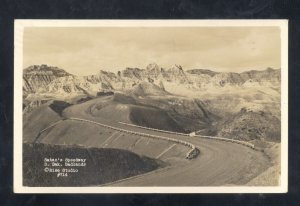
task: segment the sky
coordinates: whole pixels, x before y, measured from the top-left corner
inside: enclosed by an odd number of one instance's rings
[[[210,69],[215,71],[236,72],[240,72],[253,69],[260,70],[270,67],[277,69],[280,68],[280,31],[279,27],[195,27],[191,28],[185,27],[170,27],[158,28],[160,27],[106,28],[44,27],[26,27],[24,31],[23,42],[23,68],[33,65],[48,64],[46,65],[56,66],[76,75],[85,75],[96,74],[100,70],[112,71],[115,72],[130,67],[137,67],[143,69],[150,63],[156,63],[160,66],[166,68],[170,68],[176,64],[182,66],[185,70],[192,69]]]

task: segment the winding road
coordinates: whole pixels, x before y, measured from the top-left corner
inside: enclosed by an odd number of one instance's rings
[[[167,137],[189,142],[200,149],[200,155],[196,158],[191,160],[175,161],[170,166],[148,173],[142,175],[111,183],[106,185],[111,186],[218,186],[241,185],[245,184],[267,169],[271,164],[268,159],[263,153],[242,145],[226,142],[213,140],[197,137],[189,137],[181,135],[163,133],[158,131],[152,131],[142,128],[121,124],[116,121],[109,121],[98,116],[91,115],[90,108],[100,99],[95,99],[77,105],[71,106],[64,110],[63,115],[67,118],[79,118],[88,120],[130,131]]]

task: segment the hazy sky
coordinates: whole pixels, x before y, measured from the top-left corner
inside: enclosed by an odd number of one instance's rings
[[[280,68],[280,30],[276,27],[225,27],[211,28],[207,27],[189,28],[72,28],[53,28],[48,27],[42,28],[30,28],[26,27],[24,31],[24,64],[24,68],[34,64],[45,64],[60,67],[73,74],[81,75],[96,74],[100,69],[110,71],[115,71],[131,67],[145,68],[150,63],[154,62],[163,67],[169,68],[176,64],[182,65],[184,69],[191,69],[196,68],[211,69],[215,71],[231,71],[238,72],[253,69],[264,69],[267,67]]]

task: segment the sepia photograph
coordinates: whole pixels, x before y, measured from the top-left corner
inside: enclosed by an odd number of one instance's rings
[[[19,193],[225,193],[286,193],[288,184],[288,58],[287,41],[288,20],[283,20],[15,20],[14,109],[14,192]]]

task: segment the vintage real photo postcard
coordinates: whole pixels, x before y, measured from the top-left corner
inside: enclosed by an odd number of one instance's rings
[[[19,193],[282,193],[287,192],[288,166],[288,86],[288,24],[287,20],[15,20],[14,108],[14,192]]]

